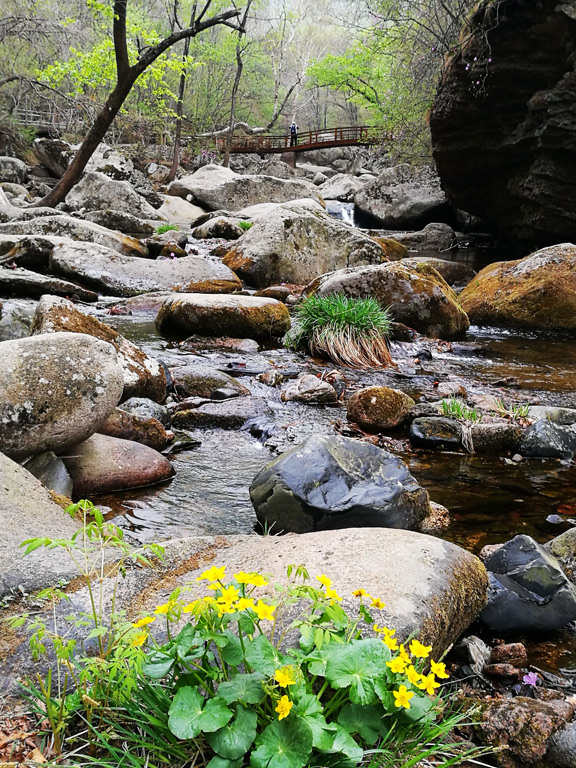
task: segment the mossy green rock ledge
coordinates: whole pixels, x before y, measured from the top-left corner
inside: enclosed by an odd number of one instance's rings
[[[238,338],[267,339],[283,336],[290,328],[290,317],[287,307],[277,300],[258,297],[238,295],[209,295],[190,293],[172,296],[165,301],[156,319],[156,324],[160,332],[186,337],[192,334],[199,334],[213,336],[234,336]]]
[[[493,263],[487,266],[473,279],[460,295],[460,302],[473,324],[540,329],[576,330],[576,244],[564,243],[542,249],[520,260]]]

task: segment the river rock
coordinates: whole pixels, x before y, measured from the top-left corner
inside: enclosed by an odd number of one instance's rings
[[[30,335],[33,320],[36,306],[35,302],[27,300],[15,299],[10,300],[4,300],[0,309],[0,341],[6,341],[24,338]]]
[[[0,343],[0,449],[10,457],[17,459],[51,450],[57,451],[85,439],[95,431],[114,409],[120,399],[124,385],[122,369],[118,361],[115,349],[109,344],[84,334],[68,333],[55,333],[41,337],[37,336]]]
[[[128,256],[148,256],[147,249],[137,239],[113,231],[92,222],[85,221],[61,214],[61,215],[39,215],[35,218],[22,221],[12,221],[8,223],[0,224],[0,234],[29,236],[40,235],[54,235],[69,238],[75,241],[81,241],[102,246]],[[30,213],[35,213],[40,209],[30,209]]]
[[[420,417],[413,420],[410,427],[410,443],[416,447],[429,448],[453,449],[461,447],[462,429],[461,424],[457,421],[449,418],[437,417]]]
[[[338,394],[332,385],[326,382],[311,374],[307,374],[289,383],[280,396],[283,402],[296,401],[312,404],[336,403],[338,399]]]
[[[532,424],[525,432],[520,443],[519,452],[522,456],[530,457],[571,459],[576,452],[576,428],[572,426],[565,426],[559,425],[545,419],[541,419]]]
[[[218,216],[210,219],[200,226],[195,227],[192,232],[193,237],[201,239],[222,238],[228,240],[236,240],[244,234],[244,230],[240,227],[239,223],[240,219],[234,219],[230,217],[222,216]]]
[[[239,382],[235,378],[224,373],[213,367],[203,364],[191,363],[175,368],[171,371],[178,396],[186,398],[191,397],[212,398],[216,390],[226,388],[234,392],[235,396],[250,395],[250,390]]]
[[[158,210],[158,214],[162,216],[170,223],[183,224],[189,225],[193,223],[199,218],[206,213],[206,209],[193,204],[181,198],[168,195],[162,195],[163,201],[161,206]]]
[[[228,168],[218,165],[207,165],[193,173],[172,182],[167,189],[168,195],[176,195],[210,210],[226,209],[232,211],[237,211],[245,207],[265,202],[280,203],[301,198],[310,198],[322,204],[322,199],[313,183],[302,180],[290,179],[279,179],[272,176],[256,175],[240,175]]]
[[[73,158],[75,153],[71,146],[68,142],[59,139],[45,138],[35,138],[32,149],[43,167],[50,171],[56,178],[60,178],[64,174]]]
[[[468,317],[459,304],[455,293],[435,270],[427,265],[421,263],[409,268],[404,262],[391,262],[375,266],[357,267],[353,269],[344,269],[324,275],[307,286],[304,294],[330,295],[336,293],[355,298],[375,297],[383,307],[389,308],[393,320],[413,328],[424,335],[446,339],[453,339],[463,335],[469,326]]]
[[[576,526],[565,531],[561,534],[550,541],[543,545],[545,550],[551,554],[559,563],[563,571],[571,582],[576,586]]]
[[[363,429],[376,432],[396,427],[405,419],[409,411],[415,404],[414,400],[403,392],[392,388],[381,386],[371,386],[359,390],[350,397],[347,408],[347,416],[348,420],[357,424]]]
[[[370,236],[380,245],[383,250],[387,260],[392,261],[403,259],[408,257],[408,250],[406,246],[393,238],[377,235],[371,232]]]
[[[331,270],[364,264],[380,264],[384,253],[379,245],[370,238],[332,218],[323,211],[293,206],[278,206],[266,216],[257,220],[253,227],[245,233],[226,256],[224,262],[243,279],[260,289],[281,282],[303,284]]]
[[[543,249],[517,261],[499,262],[486,266],[464,290],[460,295],[461,304],[473,324],[542,329],[576,329],[576,245],[565,243]]]
[[[537,3],[520,3],[508,0],[495,4],[490,0],[481,0],[467,17],[459,44],[445,61],[445,68],[437,90],[430,118],[433,154],[443,186],[452,205],[484,219],[492,229],[525,250],[574,239],[576,228],[576,202],[572,180],[576,172],[576,126],[574,57],[576,53],[576,21],[573,1],[543,0]]]
[[[16,183],[20,184],[26,182],[28,176],[28,172],[26,163],[18,158],[2,155],[0,158],[0,181]]]
[[[26,470],[39,480],[45,487],[63,497],[72,498],[73,486],[72,480],[62,460],[51,451],[49,451],[33,457],[25,463]]]
[[[45,536],[55,539],[69,539],[79,530],[79,524],[64,512],[62,508],[55,502],[47,488],[26,469],[0,453],[0,521],[2,525],[2,537],[0,543],[0,599],[11,590],[16,590],[20,585],[28,593],[54,584],[61,579],[66,580],[78,574],[67,553],[58,549],[51,550],[39,549],[25,556],[20,544],[25,540],[36,537]]]
[[[76,498],[84,498],[96,494],[106,493],[156,484],[170,479],[176,473],[168,460],[156,451],[143,444],[94,433],[91,437],[61,455],[74,483],[74,494]]]
[[[123,397],[143,397],[162,402],[166,396],[166,376],[160,363],[124,337],[114,329],[92,316],[87,315],[80,311],[68,300],[51,296],[43,296],[38,304],[32,330],[33,335],[49,334],[64,331],[86,334],[111,344],[118,352],[118,361],[122,367],[124,380],[124,388]]]
[[[90,211],[83,215],[84,220],[92,222],[109,229],[132,235],[141,238],[151,236],[155,230],[155,221],[150,222],[128,212],[108,209],[101,209]]]
[[[549,764],[550,768],[572,768],[576,763],[576,722],[572,722],[557,731],[556,731],[548,743],[548,747],[546,753],[546,758]]]
[[[375,180],[366,184],[355,195],[354,202],[360,210],[374,217],[384,227],[395,229],[423,226],[429,223],[441,220],[449,210],[445,195],[440,186],[440,181],[434,169],[427,167],[413,167],[407,164],[384,169]]]
[[[471,437],[475,452],[493,454],[504,452],[518,453],[524,429],[520,426],[516,424],[506,423],[473,423],[471,426]]]
[[[133,397],[121,403],[118,407],[121,409],[145,419],[157,419],[166,429],[170,429],[171,425],[171,421],[170,414],[167,407],[147,398],[139,398]]]
[[[480,616],[482,622],[495,632],[532,633],[553,631],[564,626],[576,618],[576,588],[568,580],[556,559],[528,535],[518,535],[487,557],[484,562],[490,578],[488,601]]]
[[[251,500],[260,523],[269,528],[273,523],[275,531],[302,533],[317,530],[357,527],[386,527],[416,529],[430,511],[428,493],[418,485],[403,462],[395,456],[371,444],[339,436],[314,436],[276,458],[256,476],[250,488]]]
[[[108,147],[101,144],[99,148],[94,154],[86,170],[99,172],[116,181],[128,182],[130,186],[137,194],[143,198],[155,209],[161,207],[163,200],[162,196],[157,192],[142,171],[134,167],[133,161],[124,157]]]
[[[173,437],[172,433],[168,434],[161,423],[156,418],[144,418],[117,407],[100,427],[99,434],[143,444],[157,451],[161,451],[166,447]]]
[[[455,234],[453,229],[448,225],[443,223],[433,222],[424,227],[421,231],[413,232],[401,232],[395,234],[395,238],[407,247],[410,251],[442,251],[450,249],[455,240]]]
[[[142,219],[159,219],[160,217],[157,212],[143,197],[139,195],[127,181],[122,181],[111,178],[105,174],[92,171],[84,174],[78,183],[74,185],[66,197],[66,203],[73,210],[98,211],[104,209],[128,213]]]
[[[404,259],[404,263],[410,266],[414,266],[418,264],[426,264],[435,269],[450,286],[465,286],[475,277],[476,273],[473,269],[466,264],[460,262],[437,258],[424,256],[417,256]]]
[[[0,258],[0,263],[11,267],[14,265],[35,271],[44,272],[48,271],[50,254],[56,244],[62,244],[74,242],[68,238],[62,238],[54,236],[39,237],[13,236],[3,235],[0,239],[0,254],[4,254]]]
[[[251,296],[211,296],[194,293],[186,293],[166,299],[156,319],[157,328],[161,331],[187,336],[193,333],[218,336],[232,336],[256,339],[268,339],[282,336],[290,329],[290,318],[288,310],[284,304],[273,299],[259,298]]]
[[[552,406],[530,406],[528,413],[528,418],[537,420],[546,419],[558,425],[567,426],[576,424],[576,409]]]
[[[127,297],[149,292],[158,291],[210,293],[229,292],[240,289],[241,285],[236,275],[218,260],[210,257],[190,256],[181,259],[154,261],[122,255],[100,245],[78,243],[55,247],[50,258],[50,267],[52,272],[68,277],[73,276],[105,294]]]
[[[0,293],[7,295],[17,295],[29,297],[37,297],[46,294],[51,294],[55,296],[68,297],[76,296],[80,301],[89,302],[94,302],[98,300],[98,294],[68,280],[63,279],[48,275],[42,275],[32,271],[18,267],[14,269],[7,267],[0,267]]]
[[[217,402],[212,402],[200,405],[199,407],[176,411],[172,417],[172,423],[175,429],[214,429],[235,430],[244,428],[249,422],[260,423],[267,425],[271,424],[274,417],[270,408],[260,397],[244,396]]]
[[[338,200],[344,202],[353,202],[355,193],[364,188],[364,183],[357,178],[348,174],[340,173],[321,183],[318,189],[322,196],[326,200]]]

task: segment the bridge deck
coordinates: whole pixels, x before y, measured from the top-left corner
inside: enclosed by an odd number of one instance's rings
[[[365,146],[383,143],[392,139],[392,135],[380,129],[363,126],[361,127],[341,127],[319,130],[299,131],[296,138],[297,145],[291,145],[291,134],[275,135],[261,135],[233,136],[231,140],[230,153],[257,153],[262,154],[269,153],[300,152],[340,146]],[[217,149],[224,150],[228,141],[228,137],[219,137],[216,141]]]

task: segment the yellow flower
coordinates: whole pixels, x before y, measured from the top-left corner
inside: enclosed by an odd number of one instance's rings
[[[382,627],[382,632],[388,637],[392,637],[395,635],[396,631],[395,629],[390,629],[387,627]]]
[[[371,597],[369,593],[368,593],[362,588],[361,588],[352,592],[353,596],[356,597],[361,597],[365,596],[367,597]]]
[[[168,602],[157,607],[154,612],[160,615],[165,615],[171,612],[175,608],[176,604],[176,600],[169,600]]]
[[[203,572],[198,579],[199,580],[206,579],[210,581],[215,581],[222,580],[225,576],[225,566],[221,567],[212,566],[211,568]]]
[[[432,659],[430,662],[432,672],[439,678],[445,679],[449,678],[449,674],[446,672],[446,668],[444,663],[436,662]]]
[[[254,600],[251,598],[240,598],[234,607],[236,611],[240,612],[249,609],[254,609]]]
[[[331,587],[332,583],[331,579],[324,575],[319,575],[321,576],[316,576],[317,580],[325,587]]]
[[[235,609],[230,601],[224,601],[222,602],[217,602],[215,605],[216,609],[218,612],[219,616],[230,613],[234,613]]]
[[[379,598],[372,598],[371,606],[376,608],[377,609],[381,610],[385,607],[385,603]]]
[[[143,645],[146,641],[148,636],[148,633],[144,632],[136,635],[130,641],[132,646],[139,646]]]
[[[291,666],[286,666],[275,671],[274,676],[276,680],[281,687],[286,687],[292,685],[296,683],[296,676],[294,668]]]
[[[216,602],[214,598],[211,596],[206,596],[202,598],[202,601],[207,604],[213,604]]]
[[[416,670],[411,663],[406,670],[406,676],[411,684],[416,685],[419,683],[421,676]]]
[[[396,657],[389,661],[385,663],[390,668],[393,673],[400,673],[404,672],[406,665],[405,661],[401,657]]]
[[[276,607],[265,604],[262,600],[259,600],[257,604],[254,608],[254,610],[260,620],[264,619],[269,620],[273,620],[273,615]]]
[[[234,579],[240,584],[245,584],[250,583],[251,578],[252,574],[244,572],[245,571],[241,571],[239,572],[234,574]]]
[[[395,706],[398,707],[410,708],[410,704],[409,702],[410,698],[414,696],[413,692],[407,690],[406,686],[401,685],[398,691],[392,691],[395,698]]]
[[[427,658],[433,648],[430,646],[425,646],[417,640],[413,640],[410,644],[409,648],[412,655],[418,658]]]
[[[221,596],[218,598],[218,602],[232,602],[240,597],[240,594],[236,588],[233,585],[226,588],[222,588],[221,592]]]
[[[325,593],[327,597],[333,600],[342,601],[342,597],[340,597],[336,591],[330,587],[327,587]]]
[[[247,572],[240,571],[239,573],[235,573],[234,576],[235,580],[240,584],[246,584],[252,586],[267,586],[269,582],[261,575],[256,572],[245,573]]]
[[[278,721],[281,720],[288,716],[293,706],[293,702],[289,700],[288,696],[283,695],[280,700],[277,707],[276,706],[275,711],[279,713]]]
[[[428,676],[424,675],[421,676],[421,681],[418,685],[419,688],[426,691],[429,695],[434,695],[435,691],[435,688],[440,688],[440,683],[436,682],[434,674],[430,673]]]
[[[405,648],[403,644],[400,644],[399,649],[399,656],[404,659],[407,664],[411,663],[410,662],[410,657]]]
[[[191,613],[195,611],[195,610],[198,606],[200,601],[196,600],[195,600],[182,607],[183,614],[184,613]]]
[[[132,626],[136,628],[141,628],[155,621],[157,619],[154,617],[145,617],[133,623]]]
[[[390,650],[394,651],[398,649],[398,645],[397,640],[389,635],[386,635],[383,639],[383,641]]]

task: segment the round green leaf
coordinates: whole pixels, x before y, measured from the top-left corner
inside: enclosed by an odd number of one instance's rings
[[[234,760],[228,760],[221,757],[216,754],[209,762],[205,768],[241,768],[242,763],[242,759]]]
[[[361,706],[353,703],[349,703],[344,706],[339,715],[338,722],[349,734],[358,734],[367,744],[371,746],[375,744],[380,734],[381,726],[381,716],[383,713],[380,707],[374,706]]]
[[[246,660],[253,670],[260,672],[267,676],[272,676],[276,669],[283,666],[284,662],[283,658],[279,651],[274,647],[265,635],[259,635],[246,645]]]
[[[190,686],[184,686],[178,690],[169,709],[169,717],[168,724],[171,731],[177,738],[184,739],[194,738],[202,732],[213,732],[224,726],[231,719],[233,712],[226,705],[225,701],[221,698],[210,699],[206,701],[197,689]]]
[[[222,728],[213,733],[206,734],[206,740],[215,752],[226,759],[233,760],[240,758],[248,751],[256,737],[258,716],[256,712],[239,706],[235,718]]]
[[[311,729],[303,719],[289,716],[281,721],[275,721],[266,728],[259,737],[257,749],[252,752],[251,759],[251,768],[301,768],[307,763],[308,757],[312,749],[313,739]]]
[[[257,704],[262,700],[264,693],[262,686],[262,681],[266,677],[258,672],[247,674],[237,674],[228,681],[221,683],[218,689],[218,696],[224,699],[228,705],[236,701],[241,701],[248,704]]]

